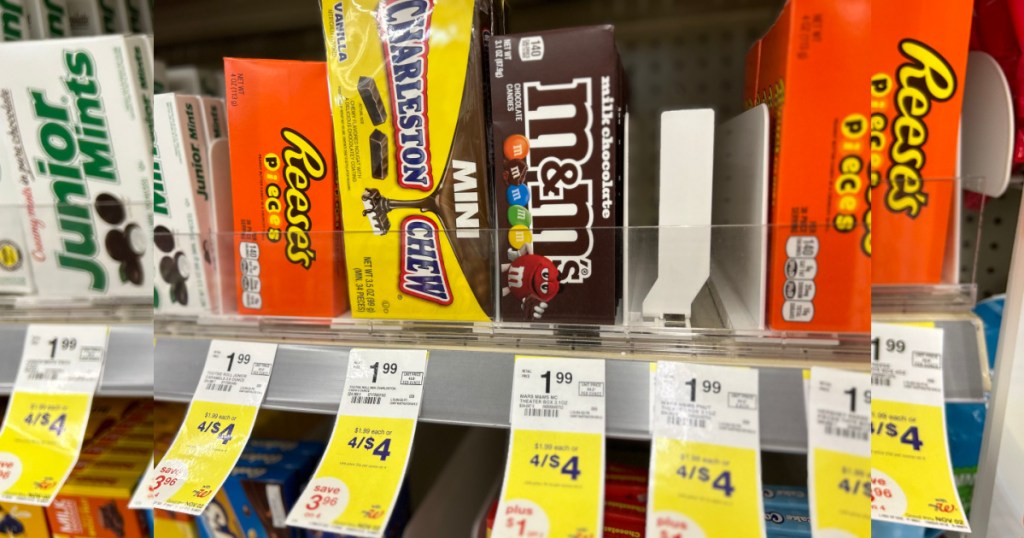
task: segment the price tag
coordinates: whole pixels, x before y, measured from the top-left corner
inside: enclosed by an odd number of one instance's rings
[[[700,538],[724,536],[764,536],[760,456],[758,371],[754,369],[688,364],[673,362],[659,362],[653,367],[655,377],[653,397],[653,432],[646,536],[672,538]]]
[[[874,519],[949,530],[970,532],[953,478],[946,433],[943,367],[943,333],[941,329],[902,325],[872,324],[872,430],[871,445],[872,515]]]
[[[274,344],[213,340],[211,344],[200,380],[182,425],[171,445],[144,484],[143,497],[136,501],[152,507],[199,516],[219,490],[235,465],[249,438],[270,379],[277,348]]]
[[[566,359],[516,356],[510,418],[512,429],[508,457],[492,538],[599,538],[602,534],[605,457],[604,446],[605,418],[605,362],[600,359]]]
[[[381,537],[385,531],[406,472],[419,414],[428,352],[416,350],[386,350],[354,349],[350,352],[345,387],[331,439],[316,471],[287,518],[287,525],[352,536]]]
[[[156,472],[155,462],[152,456],[146,468],[146,472],[136,488],[129,502],[128,508],[135,510],[151,509],[153,508],[151,499],[146,494],[148,486],[155,480]]]
[[[23,354],[0,434],[0,501],[15,503],[49,506],[71,472],[80,454],[93,398],[103,369],[109,330],[108,326],[66,325],[29,325],[27,332]]]
[[[812,537],[853,538],[869,537],[871,532],[870,434],[871,388],[869,374],[816,367],[809,371],[809,384],[807,400],[808,436],[808,466]]]

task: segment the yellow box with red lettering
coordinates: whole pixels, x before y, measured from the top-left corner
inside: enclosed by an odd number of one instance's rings
[[[769,216],[768,321],[771,329],[798,331],[865,332],[869,329],[871,297],[870,206],[868,183],[869,134],[869,99],[864,89],[870,79],[866,53],[871,37],[871,0],[789,0],[772,28],[748,54],[745,103],[750,107],[764,102],[770,110],[771,140],[771,200]]]
[[[927,284],[955,281],[955,275],[944,274],[948,257],[957,255],[949,250],[949,236],[959,224],[956,218],[959,186],[958,150],[959,132],[973,5],[972,0],[944,0],[940,5],[927,0],[873,0],[871,17],[872,42],[869,56],[872,60],[871,101],[871,177],[874,225],[873,283],[894,285]]]

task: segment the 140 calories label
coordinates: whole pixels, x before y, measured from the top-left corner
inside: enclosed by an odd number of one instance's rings
[[[109,329],[105,326],[31,325],[28,329],[20,365],[0,435],[0,500],[6,502],[50,506],[79,457],[93,397],[103,368]]]
[[[516,358],[510,419],[512,430],[506,469],[491,538],[600,538],[602,534],[603,510],[605,406],[605,362],[599,359],[564,359],[520,356]]]
[[[904,325],[872,324],[872,388],[873,392],[871,438],[872,518],[880,520],[958,531],[970,531],[953,478],[946,433],[943,367],[943,333],[941,329]]]
[[[168,451],[137,490],[131,504],[179,512],[197,516],[202,513],[230,474],[249,438],[270,379],[277,349],[275,344],[213,340],[210,346],[203,372],[184,421]]]
[[[676,538],[711,538],[721,536],[764,536],[760,455],[758,371],[752,369],[665,362],[652,363],[654,378],[652,392],[653,431],[646,536]]]
[[[418,418],[428,355],[427,351],[355,349],[350,352],[345,387],[331,439],[315,473],[288,516],[287,525],[353,536],[376,538],[382,536],[386,529],[406,472]]]

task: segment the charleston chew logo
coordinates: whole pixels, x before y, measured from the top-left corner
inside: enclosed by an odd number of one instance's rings
[[[953,69],[941,55],[926,44],[909,39],[900,42],[900,52],[909,62],[901,65],[896,72],[897,86],[894,101],[898,114],[892,122],[893,143],[890,150],[891,165],[888,171],[888,191],[885,201],[886,207],[895,212],[902,212],[915,219],[928,201],[928,196],[924,191],[924,181],[921,174],[927,160],[923,148],[928,138],[928,130],[924,120],[931,110],[934,101],[941,102],[949,100],[956,94],[957,82]],[[872,84],[884,83],[888,80],[876,77]]]
[[[306,192],[310,185],[310,180],[320,180],[325,177],[327,170],[324,157],[311,141],[298,132],[289,128],[281,129],[282,139],[288,144],[282,151],[283,171],[285,186],[283,195],[286,202],[285,219],[287,225],[284,235],[286,239],[286,256],[289,261],[309,269],[316,258],[316,252],[312,248],[310,234],[313,224],[309,213],[311,202]],[[271,214],[270,221],[273,226],[280,222],[281,200],[281,187],[275,181],[267,185],[267,209]],[[281,230],[275,227],[268,230],[269,241],[279,241],[281,237]],[[275,165],[272,154],[265,158],[267,165]],[[268,174],[268,180],[276,180],[276,175]]]
[[[427,111],[427,58],[433,0],[385,0],[377,13],[377,19],[387,65],[392,109],[394,120],[398,183],[401,187],[429,191],[434,188],[434,180],[430,160]]]
[[[438,242],[438,229],[433,220],[420,216],[410,216],[403,220],[401,227],[404,247],[401,251],[401,256],[399,286],[402,291],[416,297],[444,305],[451,305],[452,296]]]
[[[57,254],[58,264],[63,268],[84,273],[91,277],[90,287],[94,290],[106,290],[108,278],[105,269],[96,259],[100,251],[89,205],[89,197],[86,183],[91,180],[116,184],[118,181],[108,127],[92,57],[86,51],[65,51],[64,63],[67,74],[62,81],[68,94],[49,99],[45,90],[30,90],[33,113],[40,122],[37,132],[43,155],[34,160],[38,173],[49,178],[55,202],[62,248]]]

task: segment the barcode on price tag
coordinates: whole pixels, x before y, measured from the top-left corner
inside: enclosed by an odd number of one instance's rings
[[[214,340],[210,346],[200,380],[183,422],[174,440],[162,459],[144,479],[132,501],[135,505],[156,508],[198,516],[205,510],[235,466],[252,432],[260,405],[267,390],[277,351],[277,344]]]
[[[360,537],[380,537],[386,528],[405,474],[417,423],[428,356],[427,351],[353,349],[349,355],[345,387],[334,428],[326,450],[312,478],[286,518],[289,526]]]

